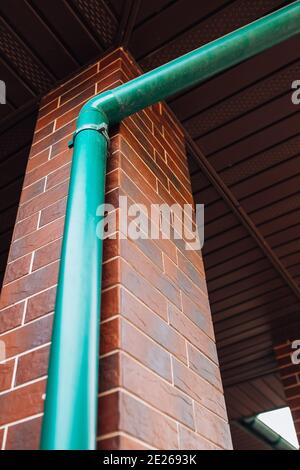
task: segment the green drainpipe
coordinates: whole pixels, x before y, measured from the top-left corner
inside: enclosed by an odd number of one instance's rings
[[[158,68],[112,90],[98,95],[85,104],[80,112],[73,140],[74,150],[58,284],[45,406],[41,444],[41,449],[96,449],[99,337],[101,277],[102,273],[102,242],[96,235],[97,218],[96,213],[97,207],[104,202],[105,174],[108,143],[107,132],[109,125],[120,122],[124,118],[148,106],[199,83],[228,68],[300,32],[300,1],[292,4]]]
[[[264,441],[275,450],[298,450],[294,446],[264,423],[257,417],[259,416],[255,416],[250,418],[244,418],[240,423],[258,437]]]

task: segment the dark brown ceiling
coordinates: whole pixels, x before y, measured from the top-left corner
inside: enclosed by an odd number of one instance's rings
[[[298,320],[300,301],[300,192],[300,159],[299,108],[291,103],[291,82],[300,76],[300,35],[241,64],[170,100],[169,104],[194,142],[188,146],[195,201],[205,203],[205,237],[204,256],[210,297],[224,382],[232,418],[284,405],[284,400],[272,348],[274,337]],[[190,0],[12,0],[0,3],[0,78],[7,83],[8,105],[0,105],[0,226],[2,270],[6,259],[18,195],[16,188],[20,188],[35,119],[35,111],[39,97],[56,84],[108,50],[121,44],[127,47],[145,71],[153,68],[256,19],[291,2],[279,0],[212,0],[205,2]]]

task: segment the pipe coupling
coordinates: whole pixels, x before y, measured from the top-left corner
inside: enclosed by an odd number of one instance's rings
[[[78,134],[83,131],[86,130],[93,130],[102,134],[106,140],[107,141],[107,145],[109,146],[109,142],[108,127],[106,123],[102,123],[98,125],[94,124],[87,124],[80,127],[76,129],[74,133],[71,141],[69,141],[68,145],[69,149],[74,147],[75,140]]]

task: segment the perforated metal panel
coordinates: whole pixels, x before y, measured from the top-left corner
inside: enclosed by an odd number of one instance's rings
[[[280,95],[285,92],[290,93],[291,85],[295,78],[300,76],[300,61],[287,67],[233,96],[210,109],[209,109],[186,121],[185,126],[189,133],[196,138],[218,127],[227,123],[232,120],[237,118],[274,98],[274,96]]]
[[[282,0],[240,0],[238,1],[229,2],[229,5],[205,20],[197,24],[186,32],[147,56],[141,62],[142,67],[146,70],[156,67],[211,41],[268,13],[282,4]]]
[[[0,51],[20,76],[22,76],[29,86],[31,88],[38,94],[42,93],[49,89],[53,82],[52,80],[42,67],[34,60],[33,56],[29,54],[18,39],[0,22]]]
[[[298,155],[300,151],[300,137],[298,135],[264,152],[258,154],[247,160],[241,162],[241,163],[234,166],[221,172],[223,178],[227,185],[235,184],[260,172],[270,167],[285,161],[294,156]]]
[[[256,224],[260,224],[267,221],[277,218],[288,212],[299,209],[300,205],[300,194],[291,194],[290,196],[274,203],[272,205],[253,213],[251,216],[253,220]]]
[[[117,33],[118,25],[116,18],[115,18],[105,2],[101,0],[73,0],[74,5],[75,5],[84,17],[91,27],[92,27],[99,37],[104,46],[109,46],[111,45],[116,34]]]

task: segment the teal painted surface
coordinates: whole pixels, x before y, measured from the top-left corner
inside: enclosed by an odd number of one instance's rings
[[[97,207],[104,202],[107,143],[102,135],[94,131],[85,131],[77,135],[74,151],[61,260],[51,347],[49,370],[41,444],[41,449],[94,449],[96,440],[97,395],[98,377],[99,336],[102,251],[103,247],[102,241],[96,236],[96,228],[99,218],[95,218]],[[90,119],[88,114],[83,117]]]
[[[96,444],[98,377],[99,330],[102,265],[102,241],[96,237],[96,208],[104,202],[104,195],[107,146],[105,138],[95,130],[84,130],[78,134],[75,141],[58,287],[45,408],[41,445],[41,449],[94,449]],[[300,0],[247,26],[242,28],[110,91],[95,97],[82,108],[77,123],[77,128],[87,124],[115,123],[149,105],[157,102],[198,83],[300,32]]]
[[[178,92],[200,83],[218,73],[246,59],[287,39],[300,32],[300,9],[299,0],[290,5],[277,11],[189,53],[114,89],[97,96],[90,101],[87,106],[103,110],[107,115],[111,124],[120,121],[124,118],[150,105],[167,98]]]

